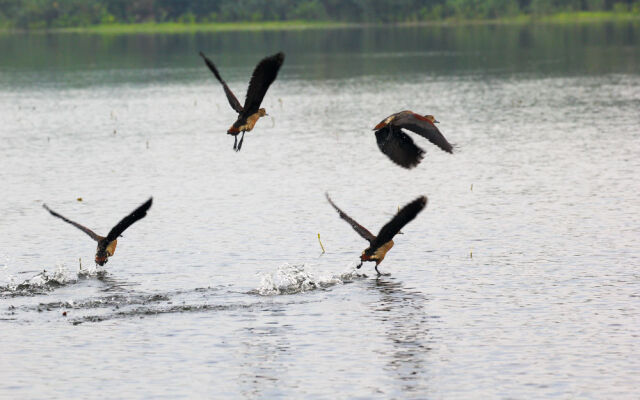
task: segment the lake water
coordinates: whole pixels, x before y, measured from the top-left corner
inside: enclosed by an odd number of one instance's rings
[[[640,379],[640,24],[629,25],[416,27],[174,35],[0,34],[0,376],[0,398],[432,398],[637,398]],[[459,148],[453,156],[416,137],[428,155],[414,171],[399,168],[378,151],[371,128],[388,114],[406,109],[437,116],[443,134]],[[246,137],[242,151],[236,154],[226,130],[235,118],[220,87],[197,54],[200,49],[211,56],[238,97],[243,98],[251,71],[261,57],[283,50],[287,60],[263,103],[269,113]],[[424,193],[429,205],[404,231],[380,267],[387,274],[377,279],[371,263],[356,271],[359,254],[367,245],[325,202],[325,190],[348,213],[375,233],[403,205]],[[152,194],[155,201],[147,217],[126,231],[109,263],[100,271],[92,264],[96,245],[86,235],[43,211],[42,203],[102,234]],[[321,255],[318,233],[327,252]]]

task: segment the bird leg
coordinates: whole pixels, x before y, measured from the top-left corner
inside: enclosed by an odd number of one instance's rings
[[[382,273],[378,270],[378,266],[376,263],[375,269],[377,273],[377,277],[384,276],[388,276],[392,274],[388,273]]]
[[[234,142],[233,149],[237,151],[236,148],[237,150],[237,135],[238,134],[234,135]]]
[[[242,146],[245,133],[245,131],[242,131],[242,135],[237,147],[236,151],[240,151]]]
[[[360,262],[356,267],[358,269],[360,269],[362,267],[363,263],[362,259]]]

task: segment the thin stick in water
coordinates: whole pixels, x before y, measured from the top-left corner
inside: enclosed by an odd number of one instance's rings
[[[320,233],[318,233],[318,240],[322,250],[322,254],[326,253],[325,252],[325,250],[320,238]]]

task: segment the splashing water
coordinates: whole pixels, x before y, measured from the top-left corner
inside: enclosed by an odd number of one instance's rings
[[[261,280],[260,287],[251,292],[264,296],[293,294],[320,289],[324,289],[336,285],[348,283],[357,278],[362,278],[367,276],[359,273],[354,267],[347,271],[339,275],[323,274],[314,271],[312,266],[308,264],[298,264],[296,265],[287,263],[282,265],[273,273],[268,273],[261,276]]]
[[[43,271],[30,278],[18,283],[14,276],[10,276],[7,284],[0,287],[0,296],[8,297],[37,295],[46,293],[60,287],[77,283],[79,279],[94,277],[102,278],[106,275],[106,271],[94,267],[87,269],[82,269],[75,273],[69,271],[64,264],[58,264],[53,272]]]
[[[0,294],[9,295],[26,295],[42,293],[67,284],[76,282],[77,278],[71,276],[68,270],[63,264],[58,264],[52,274],[45,270],[34,276],[20,283],[16,283],[14,277],[11,277],[10,282],[5,286],[0,288]]]
[[[96,265],[91,265],[88,267],[84,267],[79,270],[76,276],[80,279],[88,278],[92,277],[103,278],[107,275],[106,271],[100,267]]]

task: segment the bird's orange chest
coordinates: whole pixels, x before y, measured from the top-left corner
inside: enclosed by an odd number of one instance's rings
[[[261,116],[259,112],[257,112],[248,117],[246,123],[240,127],[239,128],[240,131],[251,131],[254,127],[258,120]]]
[[[392,248],[394,244],[393,240],[390,240],[390,241],[386,243],[374,252],[374,254],[372,258],[377,260],[382,261],[386,255],[387,252]]]
[[[371,256],[366,256],[363,251],[363,254],[362,259],[365,261],[376,261],[378,265],[385,257],[387,252],[392,248],[394,244],[393,240],[390,240],[390,241],[386,243],[377,249]]]
[[[114,255],[117,244],[117,239],[109,243],[106,249],[108,256],[113,256],[113,253]]]

